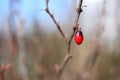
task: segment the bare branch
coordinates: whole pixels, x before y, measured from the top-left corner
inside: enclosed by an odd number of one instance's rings
[[[63,63],[61,65],[57,65],[56,63],[55,68],[55,69],[58,74],[61,74],[63,70],[65,67],[65,66],[69,60],[73,57],[72,54],[67,54],[64,59]]]
[[[81,7],[82,7],[83,0],[79,0],[79,2],[78,6],[76,10],[77,13],[76,18],[74,23],[73,30],[71,34],[70,38],[68,42],[68,55],[70,52],[70,48],[71,42],[73,38],[75,32],[78,28],[82,29],[79,27],[78,26],[79,17],[82,11]]]
[[[71,42],[73,38],[74,34],[77,29],[82,29],[79,27],[78,26],[79,17],[82,11],[81,7],[82,7],[83,0],[79,0],[79,2],[78,6],[76,10],[77,13],[76,18],[74,24],[72,33],[68,41],[68,53],[65,58],[65,59],[61,65],[60,72],[60,74],[63,70],[65,66],[71,58],[67,57],[67,56],[72,54],[70,52],[71,48],[70,50],[71,44]],[[66,58],[67,58],[67,59],[66,60]]]
[[[52,19],[59,31],[64,39],[67,41],[68,45],[68,52],[65,57],[64,60],[61,65],[56,64],[55,67],[57,73],[60,74],[63,72],[65,66],[72,57],[72,54],[70,52],[71,41],[72,41],[74,34],[76,30],[80,29],[82,28],[78,27],[78,25],[79,17],[82,11],[81,7],[83,2],[83,0],[79,0],[79,3],[76,9],[77,14],[75,20],[73,28],[72,34],[71,34],[69,39],[67,38],[65,38],[65,36],[63,32],[60,27],[60,26],[55,19],[53,15],[49,10],[48,4],[49,2],[49,0],[46,0],[46,9],[45,10],[49,15]]]
[[[53,15],[49,10],[48,4],[49,2],[49,0],[46,0],[46,9],[45,10],[49,15],[52,19],[59,31],[63,38],[65,39],[65,36],[60,26],[55,19]]]

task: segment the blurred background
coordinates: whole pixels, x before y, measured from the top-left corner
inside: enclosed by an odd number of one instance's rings
[[[0,3],[0,80],[58,80],[58,77],[55,71],[54,66],[56,64],[61,64],[64,58],[67,53],[67,44],[62,37],[56,27],[49,15],[45,11],[46,5],[44,0],[2,0]],[[81,27],[84,36],[84,40],[81,45],[77,45],[73,40],[71,46],[71,53],[73,54],[73,58],[68,62],[61,76],[61,80],[120,80],[120,42],[120,18],[119,20],[120,14],[120,0],[83,0],[82,7],[83,11],[80,16],[79,23]],[[51,12],[54,16],[56,20],[60,25],[66,37],[69,37],[72,31],[72,28],[74,24],[76,13],[75,9],[78,4],[78,0],[49,0],[49,8]],[[6,67],[9,64],[13,64],[9,68],[2,71],[2,67]]]

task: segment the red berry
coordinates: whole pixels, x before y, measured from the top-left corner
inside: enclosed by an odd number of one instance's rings
[[[76,44],[80,45],[83,41],[83,36],[82,31],[77,31],[74,35],[74,39],[76,43]]]

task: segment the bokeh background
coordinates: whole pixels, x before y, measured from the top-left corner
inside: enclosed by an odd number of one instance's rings
[[[46,5],[44,0],[2,0],[0,3],[0,66],[11,64],[9,68],[4,70],[4,74],[0,68],[0,80],[58,80],[58,76],[55,71],[54,66],[56,64],[61,64],[64,58],[67,53],[67,44],[62,37],[56,27],[49,15],[45,11]],[[119,11],[120,5],[120,0],[83,0],[83,4],[82,7],[83,11],[80,16],[79,23],[81,27],[84,36],[84,40],[81,45],[77,45],[73,40],[71,46],[71,53],[73,54],[73,58],[68,62],[61,76],[61,80],[120,80],[120,35],[119,37],[120,31],[120,9]],[[76,15],[75,9],[78,4],[78,0],[49,0],[49,8],[52,14],[53,13],[56,20],[60,25],[66,37],[69,37],[72,31],[72,27],[73,27]],[[4,77],[4,79],[1,78]]]

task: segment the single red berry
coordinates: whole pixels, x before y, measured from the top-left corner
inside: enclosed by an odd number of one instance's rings
[[[76,43],[76,44],[80,45],[83,41],[83,36],[82,31],[76,31],[76,33],[74,35],[74,39]]]

